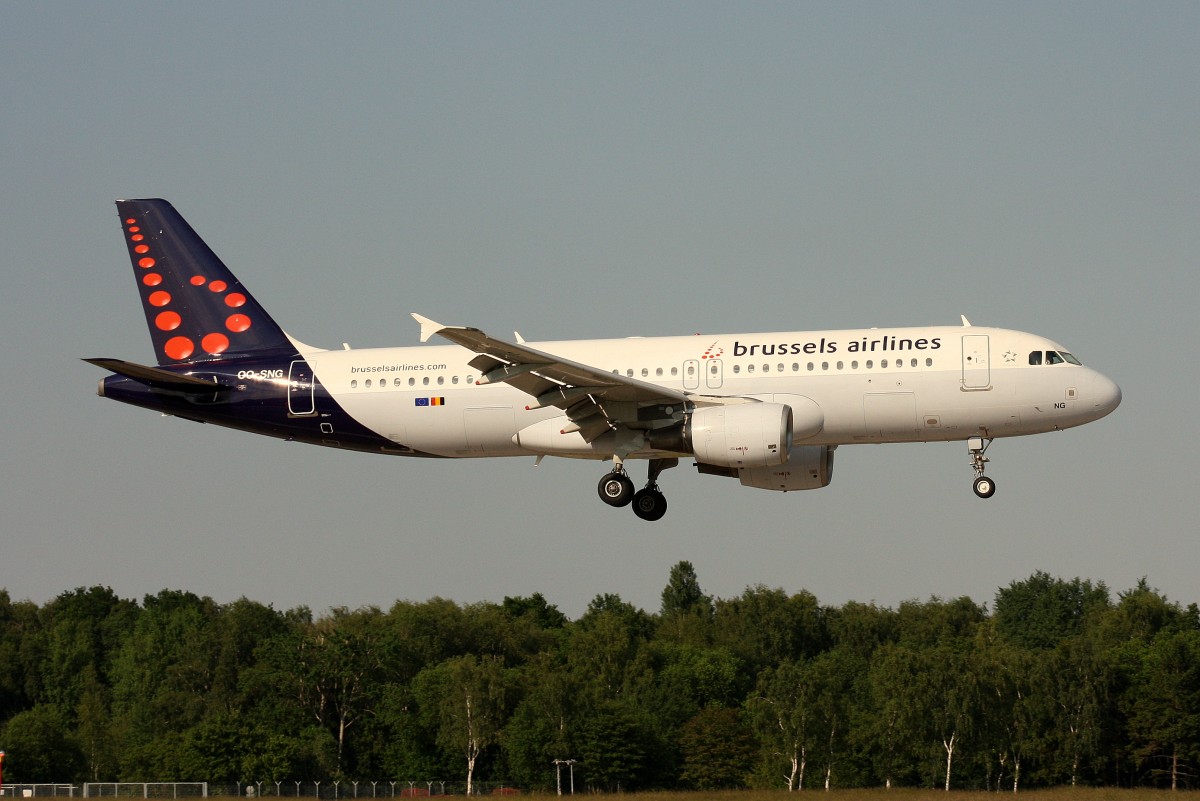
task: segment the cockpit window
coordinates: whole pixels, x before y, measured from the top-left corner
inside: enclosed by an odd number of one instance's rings
[[[1068,352],[1064,351],[1038,351],[1034,351],[1029,354],[1029,365],[1040,365],[1044,363],[1048,365],[1053,365],[1067,363],[1075,365],[1081,365],[1081,363],[1075,356]]]

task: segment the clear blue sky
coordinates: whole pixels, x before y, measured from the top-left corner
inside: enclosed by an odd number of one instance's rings
[[[443,596],[465,603],[540,592],[573,618],[605,591],[655,611],[671,565],[690,559],[706,592],[727,598],[756,583],[814,592],[825,604],[966,595],[990,603],[997,588],[1041,570],[1129,589],[1142,576],[1183,604],[1200,600],[1195,502],[1200,276],[1200,7],[1197,3],[256,3],[62,2],[0,4],[0,228],[6,285],[0,293],[0,358],[5,384],[0,587],[40,603],[74,586],[103,584],[130,598],[167,587],[317,610]],[[598,463],[531,459],[437,462],[344,454],[187,423],[96,398],[101,372],[79,357],[153,358],[111,201],[140,195],[168,197],[292,334],[323,347],[417,344],[411,312],[531,339],[957,323],[959,318],[1048,335],[1121,384],[1126,400],[1111,418],[1061,434],[996,442],[990,452],[997,497],[979,502],[962,444],[843,447],[829,489],[780,496],[677,468],[662,477],[672,510],[655,526],[597,500]]]

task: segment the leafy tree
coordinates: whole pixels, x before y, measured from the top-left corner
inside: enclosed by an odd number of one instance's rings
[[[505,597],[502,606],[505,613],[514,618],[525,618],[536,624],[541,629],[563,629],[567,623],[567,618],[556,606],[549,604],[540,591],[528,597]]]
[[[331,617],[319,621],[311,627],[300,641],[295,657],[295,678],[299,685],[301,699],[318,724],[329,730],[337,743],[335,775],[342,776],[348,737],[351,729],[362,716],[369,713],[387,656],[386,643],[381,630],[379,609],[370,607],[354,611],[335,609]]]
[[[715,643],[731,652],[755,674],[761,669],[778,665],[785,661],[811,658],[830,645],[826,612],[811,593],[805,591],[789,596],[781,589],[769,589],[762,585],[747,588],[738,598],[715,601],[714,625]]]
[[[961,643],[973,639],[977,626],[987,618],[983,607],[965,597],[944,601],[935,597],[924,603],[908,601],[901,604],[897,613],[897,635],[900,643],[919,649],[930,648],[957,641]]]
[[[30,706],[30,686],[38,683],[27,674],[38,669],[38,663],[27,665],[23,657],[27,648],[26,643],[40,630],[37,606],[27,601],[13,603],[7,591],[0,588],[0,721],[6,720],[18,712]]]
[[[898,641],[898,614],[890,609],[883,609],[874,605],[850,601],[840,607],[828,610],[825,617],[830,639],[834,645],[853,650],[862,659],[869,660],[874,651],[885,644]]]
[[[681,561],[672,567],[667,585],[662,592],[659,638],[683,644],[706,645],[711,642],[714,609],[712,598],[702,592],[695,570],[689,561]]]
[[[609,700],[596,708],[581,726],[580,736],[577,744],[579,759],[576,769],[583,775],[590,786],[601,791],[615,791],[632,790],[645,783],[651,772],[649,762],[656,750],[645,718],[625,704]]]
[[[1010,779],[1013,793],[1019,790],[1023,767],[1039,745],[1037,732],[1048,697],[1038,676],[1038,663],[1046,652],[1017,647],[1010,642],[991,637],[989,626],[978,643],[974,658],[974,671],[979,680],[979,715],[975,727],[982,753],[988,761],[987,768],[988,775],[996,767],[994,787],[999,792],[1002,782]]]
[[[549,790],[555,777],[554,760],[575,758],[577,731],[582,714],[577,701],[579,694],[577,683],[555,654],[543,653],[526,663],[517,674],[523,697],[505,727],[501,740],[507,760],[509,778],[522,786]]]
[[[752,723],[772,767],[769,775],[774,776],[774,767],[781,759],[787,766],[783,776],[788,790],[803,789],[809,752],[812,747],[815,729],[815,689],[809,680],[804,663],[787,661],[774,668],[767,668],[759,674],[756,692],[748,702]]]
[[[706,707],[699,712],[681,728],[679,736],[679,745],[683,755],[683,768],[679,777],[685,784],[698,790],[732,789],[745,786],[754,747],[752,735],[736,709],[724,707]]]
[[[824,785],[826,790],[831,789],[834,767],[840,753],[845,749],[850,724],[852,700],[851,696],[856,673],[863,669],[863,663],[848,648],[837,648],[820,654],[807,665],[808,681],[813,691],[814,733],[821,746],[822,757],[825,764]]]
[[[213,634],[219,607],[210,599],[183,592],[164,590],[157,595],[144,597],[142,610],[114,656],[112,667],[112,700],[114,715],[122,721],[123,750],[144,744],[162,735],[196,725],[204,715],[208,688],[212,685],[216,650]]]
[[[653,633],[653,624],[646,614],[615,596],[598,596],[577,624],[571,627],[566,645],[567,666],[589,705],[630,697],[636,686],[649,685],[652,679],[650,661],[642,649]]]
[[[1038,683],[1049,696],[1053,712],[1041,716],[1044,740],[1042,759],[1046,763],[1044,779],[1055,784],[1065,781],[1074,787],[1083,780],[1085,771],[1093,776],[1098,774],[1102,756],[1102,746],[1112,690],[1115,682],[1115,668],[1108,650],[1094,633],[1088,633],[1061,641],[1045,660],[1038,662]]]
[[[666,618],[679,614],[687,615],[694,612],[711,613],[712,598],[702,592],[693,564],[687,561],[680,561],[671,568],[668,583],[662,593],[661,617]]]
[[[86,665],[81,678],[80,696],[76,707],[77,739],[87,764],[87,778],[93,782],[115,777],[118,763],[111,720],[109,690],[100,682],[92,665]]]
[[[1141,764],[1151,766],[1152,775],[1169,777],[1170,790],[1178,789],[1182,769],[1195,766],[1200,755],[1200,631],[1188,629],[1174,632],[1162,631],[1145,650],[1136,671],[1133,684],[1124,696],[1136,757]]]
[[[466,765],[467,796],[471,794],[477,765],[485,750],[497,743],[507,715],[507,705],[504,669],[500,659],[493,657],[461,656],[421,672],[414,683],[414,690],[419,702],[437,720],[437,743],[448,752],[456,752],[464,758]]]
[[[682,645],[661,644],[657,646],[648,646],[648,652],[653,655],[653,686],[644,689],[640,696],[654,712],[661,733],[673,732],[702,709],[711,706],[737,706],[749,688],[745,686],[747,675],[736,658],[725,649]]]
[[[3,729],[6,756],[5,765],[7,779],[11,781],[34,783],[73,781],[85,775],[85,758],[72,734],[67,716],[54,705],[41,704],[14,716]]]
[[[997,631],[1004,637],[1026,648],[1041,649],[1052,648],[1063,639],[1080,634],[1087,619],[1109,608],[1110,603],[1108,591],[1103,582],[1096,584],[1076,578],[1069,582],[1053,578],[1043,571],[1037,571],[1028,580],[1012,582],[1007,588],[1001,588],[996,594],[994,618]]]

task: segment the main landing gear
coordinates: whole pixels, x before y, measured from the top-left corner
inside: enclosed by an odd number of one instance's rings
[[[971,437],[967,441],[971,464],[976,476],[972,486],[976,495],[981,498],[990,498],[995,492],[996,486],[993,480],[984,475],[984,465],[990,461],[985,455],[986,451],[992,442],[992,438],[978,437]]]
[[[644,520],[651,521],[659,520],[666,514],[667,502],[662,492],[658,489],[657,478],[662,471],[678,464],[678,458],[662,459],[651,459],[649,463],[648,480],[644,488],[635,492],[634,485],[626,472],[621,457],[614,457],[614,469],[600,480],[597,488],[600,498],[606,503],[615,507],[632,505],[635,515]]]

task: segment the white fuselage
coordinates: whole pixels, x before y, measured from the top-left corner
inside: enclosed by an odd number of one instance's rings
[[[1121,402],[1118,385],[1095,370],[1067,361],[1054,362],[1043,354],[1067,353],[1060,345],[1039,336],[1005,329],[963,326],[587,340],[528,343],[531,348],[695,397],[745,398],[818,408],[818,430],[798,428],[794,443],[809,445],[964,440],[973,436],[1006,437],[1040,433],[1080,425],[1107,415]],[[565,414],[558,408],[529,409],[530,396],[502,382],[479,386],[480,372],[468,364],[476,355],[458,345],[340,350],[302,349],[318,381],[347,413],[385,438],[415,451],[446,457],[516,456],[537,453],[603,459],[613,456],[610,444],[573,441],[551,447],[531,446],[518,435]],[[629,453],[634,457],[657,456],[648,446]]]

